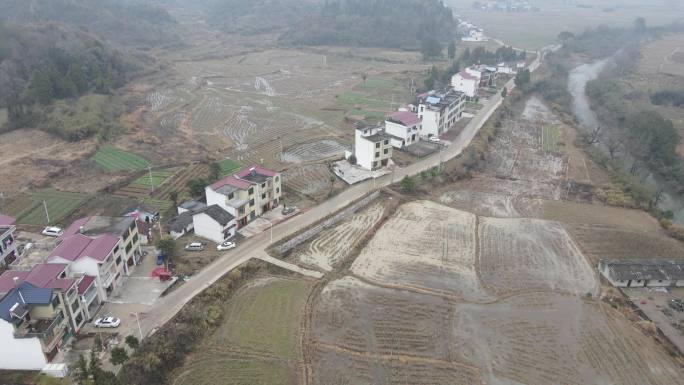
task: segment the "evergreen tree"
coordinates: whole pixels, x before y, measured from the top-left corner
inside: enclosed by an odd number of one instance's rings
[[[54,88],[50,76],[46,72],[42,71],[34,71],[31,77],[29,85],[29,93],[33,99],[37,102],[44,104],[48,103],[52,100],[54,93]]]
[[[452,60],[455,58],[456,51],[456,47],[454,42],[453,41],[449,43],[448,48],[448,57],[451,61]]]

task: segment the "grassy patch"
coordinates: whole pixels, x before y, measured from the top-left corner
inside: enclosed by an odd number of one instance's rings
[[[45,189],[22,196],[14,199],[2,209],[9,214],[17,218],[18,223],[32,225],[46,225],[47,221],[44,204],[47,205],[48,212],[51,224],[56,223],[70,214],[82,205],[90,196],[78,193],[66,192],[50,189]]]
[[[237,295],[227,304],[225,312],[226,318],[222,325],[213,337],[211,343],[215,346],[229,346],[254,352],[266,352],[277,355],[283,358],[294,359],[296,355],[297,337],[298,332],[300,311],[304,303],[308,289],[308,283],[301,281],[276,279],[259,286],[246,289]]]
[[[46,119],[41,128],[49,132],[71,141],[75,141],[95,135],[104,139],[115,137],[123,129],[114,121],[123,111],[123,105],[119,98],[113,96],[94,94],[89,94],[72,101],[62,100],[57,101],[52,105],[46,107]]]
[[[126,171],[132,171],[145,169],[150,165],[147,160],[138,155],[107,145],[102,147],[92,158],[95,163],[107,172]]]
[[[351,115],[355,115],[364,116],[364,119],[369,120],[373,119],[378,120],[382,120],[385,118],[386,114],[382,112],[376,111],[370,111],[359,109],[353,109],[350,111]]]
[[[220,172],[222,176],[224,176],[232,174],[239,170],[242,166],[242,165],[232,160],[229,159],[225,159],[219,162]]]
[[[392,80],[388,79],[376,78],[371,79],[367,79],[366,82],[361,84],[360,87],[364,89],[392,89],[396,87],[395,83]]]
[[[131,185],[148,187],[153,186],[156,188],[158,187],[174,174],[174,171],[166,170],[160,171],[152,171],[152,172],[140,177],[131,183]]]
[[[557,126],[551,125],[544,125],[542,129],[542,148],[545,153],[557,153],[559,150],[559,143],[561,140],[561,132]]]
[[[295,382],[290,371],[281,365],[269,362],[245,361],[229,358],[221,358],[221,354],[210,357],[204,357],[196,363],[191,364],[188,370],[180,374],[174,382],[177,385],[212,385],[216,384],[233,385],[283,385],[294,384]]]
[[[141,204],[142,203],[146,204],[154,208],[160,212],[161,213],[163,213],[167,211],[173,206],[173,202],[169,200],[157,199],[150,198],[146,198],[141,200]]]
[[[367,97],[361,94],[353,92],[348,92],[337,96],[338,102],[349,105],[358,106],[362,106],[370,108],[390,108],[391,101],[387,100],[383,100],[372,98]]]

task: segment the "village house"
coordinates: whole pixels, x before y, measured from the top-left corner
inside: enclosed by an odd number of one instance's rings
[[[87,320],[92,318],[101,302],[97,295],[97,291],[92,283],[94,279],[89,276],[81,276],[75,277],[68,275],[68,264],[51,264],[44,263],[33,266],[29,271],[9,270],[0,275],[0,295],[5,294],[18,284],[25,282],[39,288],[52,289],[59,296],[60,302],[64,304],[65,312],[69,321],[69,328],[72,334],[78,333]]]
[[[388,166],[392,155],[392,145],[390,144],[391,136],[385,133],[383,126],[375,126],[373,127],[357,127],[355,130],[355,139],[353,155],[356,161],[356,165],[366,170],[374,170]],[[347,161],[351,158],[352,152],[346,152]]]
[[[463,70],[452,76],[451,84],[455,91],[461,92],[469,98],[474,98],[477,94],[479,88],[480,80],[479,76],[473,75]]]
[[[398,111],[388,116],[385,120],[385,133],[391,136],[390,142],[393,147],[400,149],[419,141],[422,126],[421,121],[417,114],[410,111]]]
[[[255,165],[239,171],[216,182],[205,188],[207,206],[217,205],[234,217],[238,228],[242,227],[263,214],[279,206],[282,193],[280,173]]]
[[[23,281],[10,289],[0,300],[0,369],[21,370],[40,370],[55,357],[60,346],[68,339],[69,331],[69,323],[65,307],[61,301],[59,296],[53,289],[36,287]]]
[[[432,91],[430,93],[421,95],[417,104],[417,113],[421,121],[421,136],[428,138],[433,137],[438,137],[451,128],[461,117],[465,106],[466,96],[462,91],[450,90],[438,92]]]
[[[17,245],[14,233],[16,230],[14,218],[0,214],[0,266],[8,266],[17,259]]]
[[[634,259],[627,260],[601,260],[599,263],[599,271],[614,287],[684,287],[684,261],[674,260],[650,259],[646,260]]]
[[[236,218],[218,205],[214,204],[203,209],[193,214],[192,218],[195,234],[199,236],[210,240],[217,243],[221,243],[235,236],[237,228]]]
[[[167,227],[169,235],[174,239],[177,239],[185,235],[194,230],[193,217],[193,212],[189,211],[185,211],[181,213],[170,222]]]

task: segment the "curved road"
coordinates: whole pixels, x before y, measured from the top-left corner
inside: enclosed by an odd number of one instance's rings
[[[354,185],[328,200],[288,220],[273,226],[273,244],[313,224],[355,201],[372,191],[389,185],[407,176],[417,175],[459,155],[470,143],[479,130],[500,105],[502,101],[501,93],[496,93],[469,123],[449,147],[404,168],[397,168],[393,173]],[[140,321],[143,336],[149,336],[181,310],[185,304],[230,271],[252,258],[260,257],[271,244],[269,230],[250,238],[206,267],[181,286],[157,301]],[[538,68],[543,57],[543,54],[528,66],[531,72]],[[513,80],[505,85],[509,90],[515,87]]]

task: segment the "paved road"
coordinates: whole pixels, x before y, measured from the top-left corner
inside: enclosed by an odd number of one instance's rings
[[[391,174],[354,185],[328,200],[288,220],[273,227],[272,242],[270,238],[270,232],[266,231],[250,238],[209,265],[181,286],[159,300],[147,313],[141,321],[142,334],[149,335],[179,312],[186,303],[231,270],[252,258],[259,258],[269,246],[311,225],[355,201],[372,191],[389,185],[409,175],[413,176],[430,169],[462,153],[486,121],[503,101],[500,93],[496,93],[472,119],[450,146],[405,168],[398,168]],[[539,65],[539,58],[528,67],[534,71]],[[512,79],[505,87],[513,89],[515,85]]]

